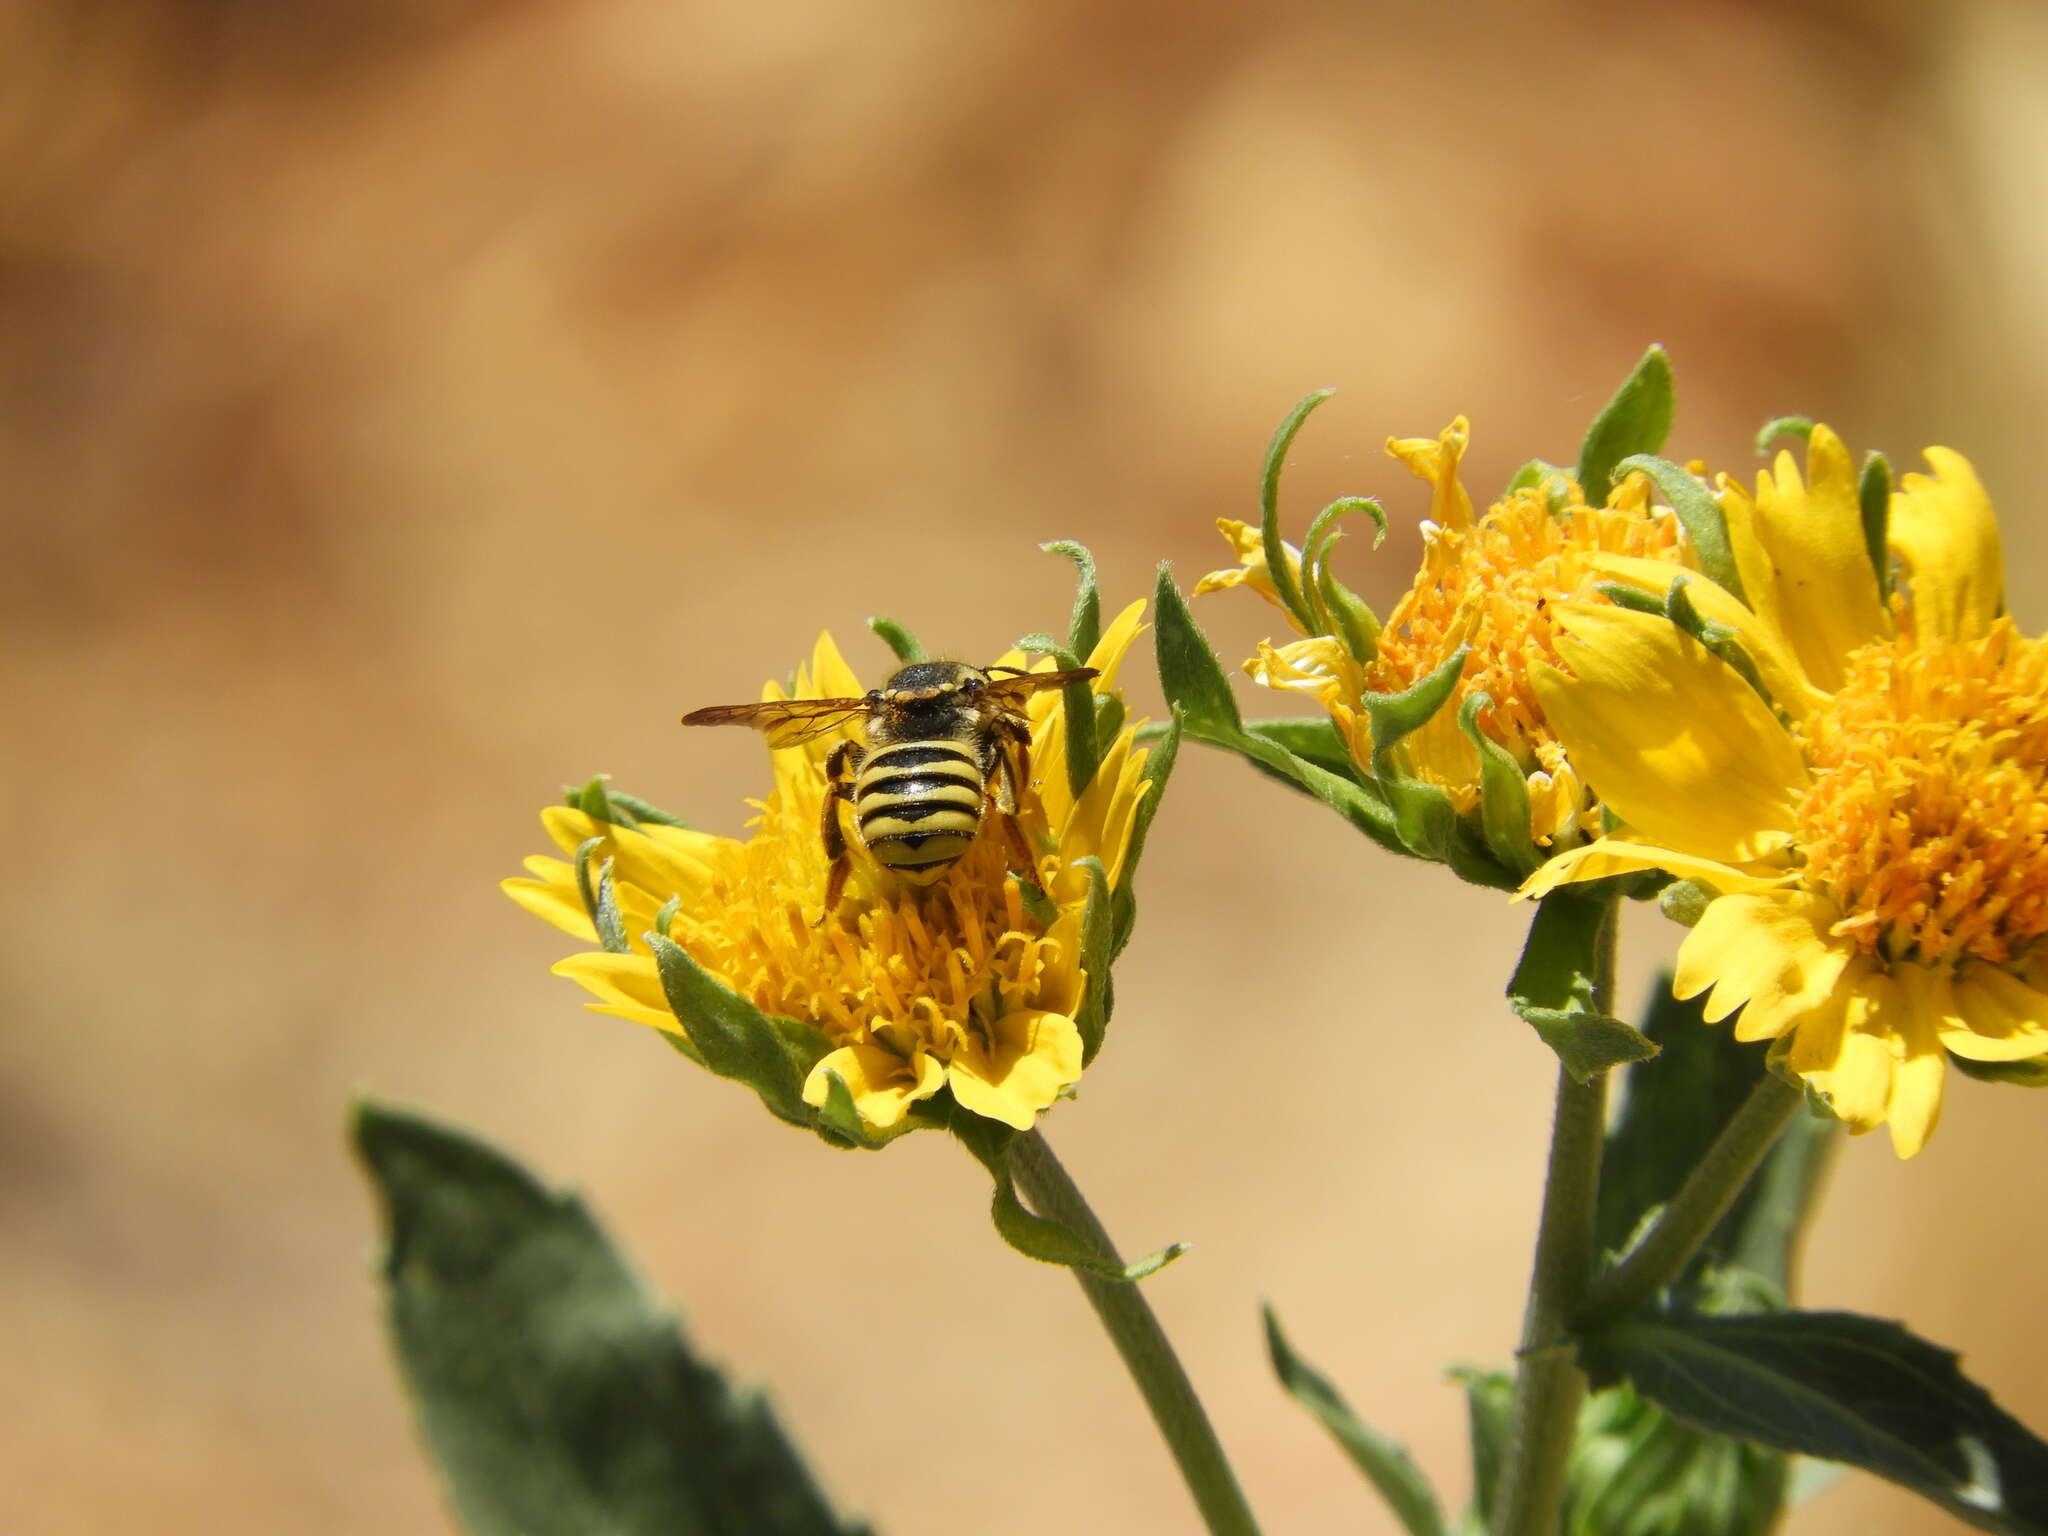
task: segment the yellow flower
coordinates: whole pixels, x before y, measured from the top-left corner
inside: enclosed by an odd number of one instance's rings
[[[1461,816],[1477,809],[1483,789],[1479,748],[1461,726],[1461,706],[1472,693],[1487,695],[1475,721],[1478,732],[1510,755],[1527,780],[1531,839],[1543,848],[1570,843],[1597,826],[1597,809],[1551,729],[1529,681],[1531,669],[1558,659],[1552,606],[1563,601],[1603,602],[1597,585],[1613,579],[1604,562],[1613,557],[1661,562],[1676,570],[1687,560],[1676,517],[1650,505],[1647,480],[1630,475],[1599,508],[1587,504],[1579,487],[1561,473],[1544,485],[1514,489],[1478,517],[1457,473],[1470,433],[1461,416],[1434,439],[1389,440],[1388,450],[1433,488],[1421,568],[1379,633],[1373,655],[1359,656],[1336,634],[1315,634],[1282,646],[1263,644],[1244,669],[1263,686],[1304,693],[1326,708],[1361,771],[1378,771],[1365,696],[1401,694],[1429,677],[1464,646],[1468,653],[1456,688],[1442,708],[1392,750],[1396,770],[1442,789]],[[1242,564],[1203,577],[1196,594],[1245,584],[1283,608],[1256,529],[1227,518],[1218,524]],[[1301,555],[1290,546],[1286,558],[1299,583]]]
[[[1053,689],[1028,700],[1033,781],[1019,796],[1018,827],[1037,858],[1032,893],[1008,870],[1012,841],[989,828],[934,884],[912,886],[857,853],[841,906],[818,922],[828,870],[819,832],[826,790],[825,757],[859,726],[771,754],[775,782],[744,840],[655,823],[609,825],[566,805],[544,810],[542,823],[565,855],[599,838],[596,859],[612,859],[614,887],[630,952],[578,952],[553,967],[595,994],[592,1010],[632,1019],[688,1041],[690,1032],[672,1011],[647,934],[669,906],[665,934],[714,979],[764,1014],[815,1027],[827,1044],[802,1086],[805,1103],[824,1106],[836,1074],[868,1127],[890,1132],[945,1090],[967,1111],[1023,1130],[1080,1079],[1085,1051],[1080,1019],[1091,995],[1108,981],[1083,967],[1083,927],[1092,884],[1088,859],[1101,861],[1107,891],[1121,890],[1149,783],[1130,725],[1103,746],[1099,769],[1077,798],[1067,780],[1062,695]],[[525,861],[531,878],[503,882],[514,901],[587,943],[598,939],[570,861],[537,856]],[[865,691],[827,635],[788,695],[770,682],[764,699],[857,696]],[[1118,614],[1089,658],[1098,695],[1114,694],[1118,666],[1141,627],[1142,602]],[[1015,651],[999,664],[1024,665]]]
[[[1576,764],[1624,826],[1611,836],[1553,859],[1524,888],[1531,894],[1621,871],[1659,867],[1714,894],[1681,949],[1675,988],[1681,998],[1706,993],[1710,1022],[1737,1014],[1738,1038],[1774,1041],[1774,1059],[1812,1085],[1857,1132],[1886,1123],[1899,1156],[1916,1154],[1938,1121],[1947,1056],[2005,1063],[2048,1054],[2048,669],[2048,643],[2021,635],[2002,613],[2003,566],[1994,512],[1966,460],[1941,447],[1926,451],[1934,476],[1906,475],[1890,502],[1887,540],[1901,590],[1885,602],[1868,554],[1853,463],[1838,437],[1815,426],[1804,477],[1788,453],[1749,491],[1724,479],[1720,496],[1744,601],[1696,576],[1686,590],[1697,614],[1735,634],[1769,699],[1705,646],[1662,616],[1610,606],[1562,606],[1561,667],[1539,669],[1535,689]],[[1654,593],[1669,581],[1638,568],[1620,574]]]

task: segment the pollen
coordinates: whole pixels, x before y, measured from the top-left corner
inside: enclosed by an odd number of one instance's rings
[[[1945,968],[1968,958],[2009,966],[2048,932],[2048,642],[2023,637],[2001,618],[1980,638],[1916,644],[1910,635],[1864,647],[1850,658],[1848,678],[1830,705],[1800,724],[1815,777],[1800,814],[1806,885],[1827,895],[1843,915],[1832,931],[1882,960]]]
[[[874,1043],[906,1056],[919,1046],[944,1058],[971,1040],[986,1041],[991,1022],[1005,1013],[1029,1006],[1042,975],[1076,959],[1025,910],[1021,887],[1008,873],[1001,838],[980,838],[935,884],[917,888],[864,865],[857,867],[841,908],[814,926],[828,873],[818,831],[825,782],[822,774],[805,774],[762,803],[749,839],[722,845],[706,898],[675,917],[669,935],[728,986],[768,1014],[813,1021],[837,1046]]]
[[[1650,508],[1647,480],[1633,475],[1617,487],[1607,506],[1591,507],[1569,481],[1565,506],[1553,509],[1542,488],[1513,491],[1466,530],[1426,524],[1423,565],[1413,585],[1389,616],[1366,685],[1376,692],[1399,693],[1436,669],[1460,645],[1470,645],[1459,694],[1482,690],[1493,703],[1478,718],[1479,729],[1532,770],[1556,743],[1529,682],[1532,665],[1559,662],[1551,604],[1561,600],[1598,600],[1594,556],[1621,555],[1681,562],[1680,529],[1672,513]]]

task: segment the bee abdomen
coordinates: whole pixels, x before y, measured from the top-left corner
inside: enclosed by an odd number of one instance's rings
[[[967,850],[978,830],[984,807],[984,780],[978,764],[966,748],[947,741],[918,741],[873,748],[861,765],[854,793],[859,838],[879,862],[920,884],[935,879]]]

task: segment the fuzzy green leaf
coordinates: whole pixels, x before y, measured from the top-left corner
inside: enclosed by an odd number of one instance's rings
[[[1889,597],[1893,584],[1888,538],[1889,508],[1893,485],[1893,478],[1888,460],[1882,453],[1873,452],[1866,457],[1859,479],[1859,503],[1867,551],[1882,595]]]
[[[1274,743],[1294,756],[1338,777],[1358,781],[1361,776],[1342,735],[1327,715],[1255,720],[1246,722],[1245,730],[1250,734]]]
[[[1547,505],[1554,514],[1569,504],[1568,485],[1574,480],[1574,471],[1539,459],[1530,459],[1518,469],[1505,488],[1507,494],[1526,489],[1539,489],[1543,491]]]
[[[1728,537],[1724,512],[1711,490],[1699,478],[1681,466],[1649,454],[1638,454],[1619,462],[1617,473],[1643,472],[1670,506],[1688,536],[1703,573],[1739,600],[1746,596]]]
[[[1861,1468],[1913,1490],[1970,1526],[2011,1536],[2039,1536],[2048,1531],[2048,1446],[1996,1405],[1991,1396],[1959,1371],[1956,1356],[1891,1322],[1847,1313],[1782,1312],[1741,1316],[1707,1316],[1683,1313],[1633,1317],[1581,1342],[1580,1361],[1598,1384],[1627,1379],[1639,1394],[1700,1429]]]
[[[914,635],[898,622],[885,616],[875,615],[867,619],[867,627],[885,643],[901,665],[908,666],[929,659],[926,650]]]
[[[1791,436],[1804,443],[1809,439],[1814,423],[1810,417],[1790,415],[1771,419],[1759,430],[1754,440],[1755,451],[1759,457],[1768,455],[1779,436]]]
[[[422,1434],[464,1528],[474,1536],[548,1536],[603,1531],[609,1536],[859,1536],[867,1527],[834,1515],[760,1394],[736,1389],[685,1345],[674,1319],[649,1297],[578,1199],[548,1190],[510,1159],[479,1141],[387,1106],[364,1101],[354,1109],[353,1143],[383,1207],[389,1240],[381,1270],[394,1346]]]
[[[1544,862],[1544,854],[1532,837],[1527,778],[1511,754],[1479,729],[1478,714],[1493,703],[1487,694],[1476,691],[1468,695],[1460,709],[1459,726],[1478,752],[1481,773],[1480,798],[1481,826],[1486,845],[1495,858],[1510,871],[1525,877]]]
[[[607,789],[607,795],[614,813],[624,811],[636,822],[670,826],[688,830],[695,830],[689,822],[638,797],[615,789]]]
[[[1324,388],[1305,397],[1295,406],[1277,430],[1268,447],[1260,482],[1260,522],[1262,546],[1274,586],[1284,608],[1296,619],[1305,634],[1317,631],[1315,616],[1288,561],[1278,518],[1278,491],[1287,453],[1309,415],[1335,392]]]
[[[1603,506],[1612,488],[1615,466],[1632,455],[1657,453],[1666,441],[1675,415],[1675,384],[1669,359],[1661,346],[1651,345],[1630,376],[1591,425],[1582,444],[1576,476],[1588,504]]]
[[[1030,1258],[1118,1282],[1137,1283],[1160,1270],[1186,1252],[1189,1245],[1177,1243],[1129,1264],[1118,1265],[1100,1257],[1086,1239],[1059,1223],[1030,1211],[1019,1200],[1011,1183],[1001,1182],[994,1192],[991,1215],[998,1232],[1012,1248]]]
[[[1658,1046],[1621,1021],[1594,1008],[1594,983],[1607,915],[1606,905],[1562,890],[1542,899],[1532,922],[1525,948],[1509,988],[1510,1007],[1540,1034],[1575,1080],[1584,1083],[1617,1065],[1655,1057]]]
[[[1387,752],[1406,736],[1426,725],[1450,699],[1462,675],[1469,650],[1461,646],[1432,671],[1398,694],[1364,693],[1362,700],[1366,708],[1375,755]]]
[[[1118,886],[1112,894],[1112,930],[1109,952],[1111,960],[1120,955],[1130,940],[1136,919],[1135,877],[1144,853],[1151,825],[1162,801],[1176,761],[1183,732],[1183,717],[1177,709],[1163,732],[1152,741],[1139,777],[1149,787],[1134,811],[1131,831]]]
[[[1156,586],[1154,644],[1162,686],[1169,704],[1184,713],[1189,733],[1206,738],[1227,738],[1239,732],[1242,718],[1225,672],[1174,583],[1169,566],[1161,565]]]
[[[1091,552],[1077,541],[1057,540],[1040,545],[1042,551],[1060,555],[1072,561],[1077,569],[1077,593],[1069,629],[1068,650],[1084,660],[1094,651],[1101,634],[1101,613],[1096,564]]]
[[[1114,933],[1112,896],[1101,859],[1091,856],[1077,862],[1088,883],[1082,920],[1081,963],[1087,975],[1086,989],[1075,1022],[1083,1042],[1084,1066],[1094,1058],[1103,1043],[1113,1002],[1111,963]]]
[[[1981,1062],[1954,1056],[1949,1057],[1951,1064],[1968,1076],[1978,1080],[2032,1088],[2048,1087],[2048,1055],[2016,1061],[2004,1062]]]
[[[1368,1426],[1356,1416],[1330,1382],[1292,1350],[1270,1305],[1264,1307],[1263,1316],[1270,1361],[1285,1390],[1322,1425],[1371,1482],[1410,1536],[1445,1536],[1443,1518],[1431,1485],[1402,1445]]]
[[[822,1032],[798,1020],[772,1019],[714,979],[683,949],[659,934],[647,934],[669,1005],[709,1069],[717,1075],[746,1083],[778,1117],[807,1127],[817,1124],[815,1112],[802,1100],[802,1087],[812,1067],[831,1050]]]

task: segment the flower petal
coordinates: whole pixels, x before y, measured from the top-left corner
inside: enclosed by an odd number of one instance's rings
[[[1888,544],[1905,565],[1918,635],[1924,641],[1939,638],[1966,640],[1981,637],[2003,607],[2004,576],[2001,541],[1992,505],[1968,461],[1947,448],[1929,447],[1924,454],[1936,475],[1905,474],[1889,505]]]
[[[1795,1071],[1827,1101],[1831,1111],[1857,1134],[1869,1131],[1885,1121],[1891,1100],[1897,1055],[1890,1032],[1900,1010],[1895,985],[1873,966],[1859,960],[1858,991],[1843,990],[1801,1025],[1788,1057]]]
[[[1555,856],[1528,878],[1516,895],[1518,899],[1541,897],[1561,885],[1657,868],[1683,879],[1711,887],[1719,894],[1775,890],[1792,877],[1788,874],[1757,874],[1714,861],[1622,837],[1604,837]]]
[[[972,1112],[1022,1130],[1030,1130],[1039,1112],[1054,1103],[1063,1089],[1080,1079],[1082,1068],[1082,1042],[1076,1023],[1065,1015],[1039,1010],[1022,1010],[1002,1016],[993,1023],[994,1040],[985,1049],[977,1039],[955,1053],[947,1069],[947,1078],[960,1105]]]
[[[1795,719],[1803,718],[1827,697],[1809,683],[1784,637],[1716,582],[1668,561],[1601,553],[1590,558],[1588,564],[1601,574],[1663,598],[1680,575],[1687,578],[1686,595],[1702,618],[1728,628],[1755,665],[1760,679],[1776,704]]]
[[[1469,421],[1460,414],[1436,438],[1388,439],[1387,452],[1405,464],[1417,476],[1433,485],[1430,520],[1442,528],[1463,530],[1472,527],[1474,520],[1472,502],[1459,481],[1458,470],[1470,434]]]
[[[580,952],[557,962],[551,969],[551,973],[571,979],[605,1003],[666,1010],[667,1001],[655,960],[650,955],[615,953],[597,950]]]
[[[1886,1116],[1896,1154],[1902,1159],[1916,1156],[1938,1125],[1943,1100],[1948,1057],[1934,1031],[1909,1010],[1902,1010],[1890,1021],[1889,1029],[1896,1057],[1892,1071],[1891,1092]]]
[[[602,836],[608,841],[596,854],[599,861],[608,856],[613,859],[615,882],[642,892],[656,909],[671,896],[681,896],[686,903],[707,889],[713,876],[709,865],[694,851],[675,840],[657,840],[639,829],[603,823],[575,808],[561,805],[547,807],[542,813],[543,824],[556,845],[571,856],[588,838]],[[709,839],[713,845],[727,840]]]
[[[2048,1053],[2048,997],[1998,966],[1975,960],[1961,967],[1949,996],[1934,990],[1929,1010],[1943,1046],[1958,1056],[1981,1061],[2017,1061]]]
[[[1675,997],[1688,998],[1713,988],[1702,1013],[1712,1023],[1742,1009],[1735,1033],[1742,1041],[1774,1038],[1828,1004],[1847,967],[1851,951],[1829,939],[1828,928],[1836,915],[1832,905],[1808,891],[1780,890],[1765,893],[1728,895],[1711,902],[1680,948],[1673,989]]]
[[[1559,604],[1558,650],[1572,674],[1544,666],[1531,669],[1531,685],[1574,766],[1603,801],[1647,841],[1727,864],[1748,862],[1785,845],[1792,838],[1796,801],[1809,779],[1798,748],[1768,707],[1732,669],[1665,619],[1605,604]]]
[[[1845,679],[1844,661],[1853,649],[1892,630],[1881,601],[1864,534],[1857,474],[1845,444],[1828,427],[1816,424],[1808,441],[1805,479],[1789,451],[1779,453],[1772,472],[1760,473],[1754,502],[1732,485],[1724,492],[1723,506],[1745,591],[1756,614],[1785,637],[1807,678],[1824,691],[1834,692]]]
[[[876,1045],[862,1043],[840,1047],[817,1061],[802,1089],[804,1101],[813,1106],[825,1105],[830,1095],[829,1074],[836,1074],[844,1082],[862,1119],[878,1129],[889,1129],[900,1123],[912,1104],[935,1094],[946,1080],[943,1067],[928,1053],[916,1049],[907,1059]]]
[[[587,943],[597,943],[597,934],[575,886],[572,866],[536,856],[525,860],[527,867],[540,877],[533,879],[511,878],[499,882],[501,890],[521,907],[561,930]],[[565,879],[553,878],[553,872],[539,866],[551,866],[563,872]]]

